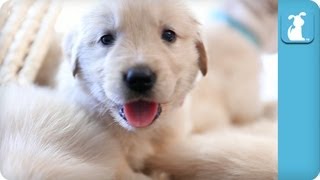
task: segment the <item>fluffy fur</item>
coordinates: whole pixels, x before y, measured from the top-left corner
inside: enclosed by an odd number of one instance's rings
[[[197,120],[194,126],[194,132],[201,132],[233,124],[245,124],[254,122],[262,116],[264,112],[270,108],[261,101],[260,92],[261,54],[268,52],[275,52],[277,48],[277,0],[249,1],[251,0],[229,0],[220,2],[222,3],[212,12],[221,12],[228,16],[246,28],[256,39],[258,44],[256,44],[239,30],[231,25],[226,21],[214,17],[208,22],[204,28],[204,37],[208,51],[208,60],[209,70],[207,76],[200,81],[192,92],[190,101],[192,109],[190,116],[192,120]],[[276,105],[274,102],[274,108],[270,109],[276,109]]]
[[[71,104],[66,98],[51,91],[37,88],[27,87],[8,86],[0,88],[0,160],[0,170],[5,178],[9,180],[30,179],[147,179],[147,177],[134,173],[128,165],[122,155],[119,145],[108,133],[105,127],[101,126],[99,122],[89,118],[88,113]]]
[[[80,24],[67,38],[65,48],[71,67],[61,71],[69,72],[69,78],[63,76],[59,79],[69,79],[66,84],[73,84],[73,87],[62,85],[63,89],[80,94],[75,96],[76,101],[80,102],[85,108],[95,113],[97,118],[109,124],[115,122],[110,130],[121,144],[132,167],[136,170],[142,170],[145,159],[156,150],[154,143],[159,144],[165,143],[166,139],[162,134],[171,134],[173,138],[188,131],[182,126],[191,126],[188,122],[183,120],[177,112],[185,97],[192,87],[199,69],[205,74],[206,69],[206,54],[199,35],[198,24],[192,17],[187,9],[181,1],[172,1],[168,2],[148,0],[132,2],[128,0],[105,2],[86,15]],[[137,99],[142,99],[156,101],[162,105],[162,113],[159,119],[151,126],[145,129],[136,129],[130,126],[119,114],[119,107],[125,103]],[[149,94],[144,96],[136,94],[128,89],[123,82],[123,73],[129,68],[139,65],[145,65],[151,68],[157,75],[157,81],[155,86]],[[169,44],[160,38],[164,28],[172,28],[177,34],[178,38],[175,43]],[[109,47],[103,46],[98,39],[107,32],[117,33],[117,38],[113,45]],[[175,130],[177,123],[181,127],[180,131]],[[71,77],[72,71],[76,72],[76,78]]]
[[[46,179],[53,171],[58,178],[61,171],[70,174],[70,178],[117,179],[119,174],[125,179],[141,179],[138,174],[132,172],[151,174],[158,172],[167,172],[172,178],[179,179],[254,179],[261,177],[265,179],[274,179],[276,175],[276,147],[273,138],[251,134],[244,130],[229,129],[232,133],[220,132],[199,135],[190,134],[197,119],[190,119],[189,115],[190,109],[180,107],[188,93],[192,88],[199,70],[206,75],[206,58],[205,49],[200,37],[198,25],[182,2],[177,0],[111,0],[103,2],[84,17],[79,25],[68,36],[65,45],[65,52],[69,61],[63,65],[59,79],[60,89],[70,101],[76,102],[90,114],[85,115],[75,107],[70,107],[53,98],[43,97],[40,92],[30,93],[30,98],[10,95],[15,90],[5,90],[7,100],[2,105],[14,103],[17,97],[22,102],[16,110],[7,107],[3,109],[7,117],[1,118],[1,127],[5,127],[4,132],[1,148],[1,169],[5,177],[14,179],[21,174],[33,177],[40,175]],[[150,127],[140,129],[130,126],[119,114],[119,107],[125,103],[136,99],[152,100],[160,103],[164,109],[161,115]],[[157,75],[157,81],[150,94],[141,96],[129,90],[123,83],[123,72],[131,67],[144,64],[151,68]],[[178,34],[177,42],[170,44],[165,42],[160,38],[164,28],[172,29]],[[32,149],[22,157],[17,157],[14,152],[23,152],[15,144],[15,140],[10,139],[11,135],[15,139],[24,138],[31,143],[22,143],[24,149]],[[116,40],[112,46],[103,46],[99,40],[102,35],[112,32],[116,34]],[[10,123],[4,118],[22,122],[21,129]],[[12,126],[23,136],[15,135],[14,131],[6,131]],[[67,156],[76,162],[65,161]],[[47,154],[47,149],[41,147],[48,147],[52,154]],[[17,162],[13,167],[6,163]],[[96,177],[88,177],[88,175],[101,174]],[[41,163],[49,166],[39,166],[37,162]],[[44,158],[39,158],[38,154],[43,154]],[[36,157],[37,161],[29,160]],[[241,147],[236,142],[242,142]],[[36,150],[37,156],[33,155]],[[69,127],[64,129],[59,127]]]
[[[154,167],[165,171],[179,167],[183,171],[192,173],[191,177],[211,178],[213,174],[218,173],[214,166],[223,166],[225,161],[219,161],[222,154],[208,153],[208,160],[197,158],[197,154],[201,152],[201,148],[191,148],[189,156],[169,156],[171,161],[166,161],[164,157],[159,158],[155,156],[167,152],[180,152],[175,148],[168,148],[178,146],[183,142],[199,119],[204,116],[214,122],[220,118],[210,117],[211,113],[197,117],[189,118],[193,112],[193,108],[204,108],[204,104],[192,102],[191,109],[179,107],[192,87],[199,69],[205,74],[206,66],[206,55],[200,39],[197,24],[180,0],[167,2],[159,1],[138,1],[132,2],[124,0],[122,1],[112,1],[108,3],[109,9],[105,6],[100,6],[83,19],[84,24],[80,26],[68,36],[66,47],[73,71],[77,74],[73,87],[66,89],[73,89],[83,94],[76,97],[86,109],[96,112],[98,118],[106,122],[117,122],[110,131],[121,144],[129,163],[134,170],[140,171],[146,168],[153,167],[152,160],[148,167],[144,166],[150,155],[157,160]],[[135,98],[141,98],[161,102],[164,108],[162,115],[152,126],[144,129],[136,129],[127,124],[118,114],[118,106]],[[140,64],[148,65],[159,77],[157,83],[150,96],[138,97],[124,86],[122,80],[122,72],[129,68]],[[271,165],[276,165],[274,145],[269,148],[263,148],[252,152],[259,156],[258,152],[264,155],[268,155],[266,159],[274,159],[271,164],[260,163],[263,159],[253,159],[251,165],[263,166],[250,176],[255,176],[262,168],[265,173],[265,177],[274,178],[277,170]],[[95,41],[105,32],[115,31],[118,35],[114,45],[108,48],[102,46]],[[171,27],[178,33],[178,41],[174,44],[166,44],[161,38],[161,33],[164,27]],[[249,154],[246,148],[241,149],[241,153],[235,150],[231,143],[221,144],[221,149],[229,149],[229,154],[242,164],[246,165],[247,159],[237,155],[244,153]],[[246,171],[248,167],[234,166],[224,172],[226,177],[249,177],[250,171],[239,176],[232,176],[234,171]],[[198,163],[200,169],[205,169],[208,171],[192,171],[186,162]],[[239,138],[249,146],[257,140],[245,137]],[[249,73],[244,77],[256,78],[257,68],[251,66],[253,73]],[[201,96],[219,98],[221,94],[209,94],[211,89],[207,89],[207,93]],[[244,51],[249,52],[253,47],[244,39]],[[174,177],[179,177],[180,172],[169,171]],[[216,164],[212,166],[204,162],[213,160]],[[249,61],[256,60],[256,56],[250,57]],[[256,88],[252,88],[253,92],[258,93]],[[215,47],[209,46],[211,52]],[[236,52],[240,53],[242,49],[237,49]],[[205,107],[211,107],[212,102]],[[172,146],[165,147],[169,144],[175,144]],[[215,101],[218,99],[209,99]],[[189,152],[187,147],[185,151]],[[241,169],[232,169],[237,167]]]

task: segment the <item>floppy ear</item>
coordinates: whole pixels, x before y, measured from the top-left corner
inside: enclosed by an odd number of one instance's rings
[[[77,76],[75,75],[77,74],[79,69],[78,64],[78,60],[77,49],[76,42],[77,32],[75,31],[71,31],[66,35],[64,39],[63,46],[64,52],[72,68],[73,76]]]
[[[203,76],[205,76],[207,73],[208,68],[207,61],[207,55],[205,47],[203,41],[201,39],[201,34],[199,30],[196,33],[196,48],[198,52],[199,56],[198,63],[199,68]],[[191,20],[191,23],[196,26],[199,26],[200,24],[198,20],[191,16],[189,16]]]
[[[302,12],[298,15],[301,17],[302,16],[306,16],[306,13],[304,12]]]
[[[291,15],[287,18],[290,20],[296,17],[293,15]]]
[[[204,44],[203,43],[201,40],[198,40],[196,43],[196,47],[198,51],[199,55],[199,59],[198,62],[199,68],[203,76],[205,76],[207,73],[208,68],[207,61],[207,56]]]

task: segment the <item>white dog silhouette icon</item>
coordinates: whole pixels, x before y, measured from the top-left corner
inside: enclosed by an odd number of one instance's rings
[[[291,15],[287,18],[290,20],[293,19],[293,23],[288,29],[288,39],[291,41],[304,41],[307,40],[303,37],[302,32],[302,28],[305,22],[304,21],[302,17],[308,15],[304,12],[302,12],[298,15]]]

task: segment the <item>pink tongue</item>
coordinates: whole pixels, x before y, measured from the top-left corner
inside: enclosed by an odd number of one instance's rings
[[[130,125],[137,128],[141,128],[146,127],[152,124],[152,123],[155,119],[158,111],[158,104],[153,102],[140,101],[136,101],[136,102],[129,103],[124,105],[124,112],[127,120]]]

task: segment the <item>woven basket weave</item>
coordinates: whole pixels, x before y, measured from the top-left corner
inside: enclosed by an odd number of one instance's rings
[[[16,82],[20,84],[28,84],[33,83],[44,61],[54,36],[54,26],[61,9],[59,2],[52,0],[9,0],[2,5],[0,11],[0,84],[11,82]]]

